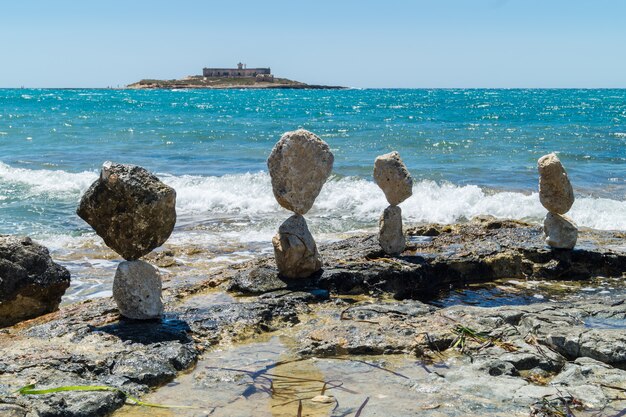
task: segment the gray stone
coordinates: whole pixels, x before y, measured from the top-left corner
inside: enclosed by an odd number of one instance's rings
[[[0,235],[0,327],[7,326],[54,311],[58,308],[61,298],[70,284],[70,274],[67,269],[53,262],[46,247],[33,242],[29,237]]]
[[[304,278],[309,276],[321,269],[322,261],[315,242],[308,228],[305,220],[301,215],[295,214],[287,219],[279,228],[278,234],[274,236],[272,241],[274,248],[276,263],[280,273],[287,278]]]
[[[22,407],[16,405],[6,404],[0,404],[0,415],[4,417],[26,417],[28,410]]]
[[[538,161],[538,169],[540,177],[539,182],[539,196],[541,204],[549,211],[560,214],[566,214],[574,203],[574,193],[566,172],[556,154],[552,153],[541,157]]]
[[[379,223],[379,243],[384,252],[390,255],[398,255],[404,251],[406,243],[402,228],[402,216],[400,207],[391,205],[386,208],[380,218]]]
[[[275,198],[282,207],[302,215],[309,211],[332,170],[334,158],[327,144],[313,133],[302,129],[285,133],[274,147],[267,161]]]
[[[137,260],[135,261],[126,261],[119,264],[115,276],[113,286],[113,296],[117,304],[121,314],[126,317],[134,319],[151,319],[160,317],[163,312],[163,305],[161,299],[161,279],[156,269],[152,266],[144,261]]]
[[[374,174],[374,179],[377,184],[383,191],[387,200],[390,205],[398,205],[412,195],[413,180],[409,172],[400,157],[399,153],[394,151],[377,157],[375,161]]]
[[[145,255],[165,242],[173,230],[176,220],[175,202],[176,198],[175,190],[162,182],[143,167],[104,162],[100,176],[83,195],[76,213],[94,228],[97,234],[102,237],[105,243],[127,260],[135,260]]]
[[[544,221],[544,231],[546,244],[554,248],[567,249],[571,249],[575,246],[578,236],[578,230],[576,225],[569,217],[549,212]]]

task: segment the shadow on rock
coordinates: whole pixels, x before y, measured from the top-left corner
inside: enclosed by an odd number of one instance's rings
[[[115,323],[100,327],[94,328],[94,331],[98,331],[110,334],[119,338],[123,341],[129,341],[142,344],[148,344],[172,341],[178,341],[182,343],[190,343],[192,340],[189,335],[191,330],[187,322],[179,319],[170,317],[161,319],[151,320],[136,320],[124,318]]]

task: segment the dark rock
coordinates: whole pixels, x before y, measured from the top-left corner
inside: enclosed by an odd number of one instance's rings
[[[31,404],[38,412],[37,416],[44,417],[81,417],[104,416],[108,415],[125,403],[125,396],[120,392],[66,392],[64,393],[58,393],[41,396],[29,396],[32,400]]]
[[[28,237],[7,236],[3,235],[0,238],[0,327],[6,326],[51,312],[57,309],[62,297],[70,283],[70,274],[67,269],[53,262],[46,248],[34,242]]]
[[[247,294],[260,294],[288,288],[288,284],[279,277],[278,271],[275,267],[263,266],[264,265],[248,269],[244,269],[235,275],[228,285],[229,290],[236,291]]]
[[[104,162],[100,176],[84,194],[77,210],[77,214],[94,228],[97,234],[102,237],[105,243],[127,260],[137,260],[165,242],[173,230],[176,220],[175,202],[176,196],[175,190],[164,184],[155,176],[142,167]]]
[[[169,360],[143,351],[124,353],[116,362],[112,370],[113,374],[125,377],[134,382],[145,385],[152,386],[156,386],[161,385],[173,379],[176,374],[176,369]]]

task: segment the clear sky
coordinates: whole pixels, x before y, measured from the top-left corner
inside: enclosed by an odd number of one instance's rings
[[[626,87],[626,0],[322,0],[308,1],[286,0],[149,0],[73,0],[1,0],[0,5],[0,87],[100,87],[124,85],[145,78],[177,78],[200,73],[203,66],[232,66],[241,60],[250,67],[270,66],[275,75],[310,83],[367,87]]]

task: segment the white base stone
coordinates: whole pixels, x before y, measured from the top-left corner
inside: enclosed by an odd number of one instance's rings
[[[573,249],[576,243],[578,235],[578,230],[576,225],[570,218],[555,213],[549,212],[544,221],[544,231],[546,244],[554,248],[565,249]]]
[[[115,276],[113,284],[113,297],[117,304],[121,315],[134,319],[150,319],[159,318],[163,312],[163,305],[161,299],[162,284],[160,276],[158,272],[152,265],[140,260],[133,261],[125,261],[119,264]]]

